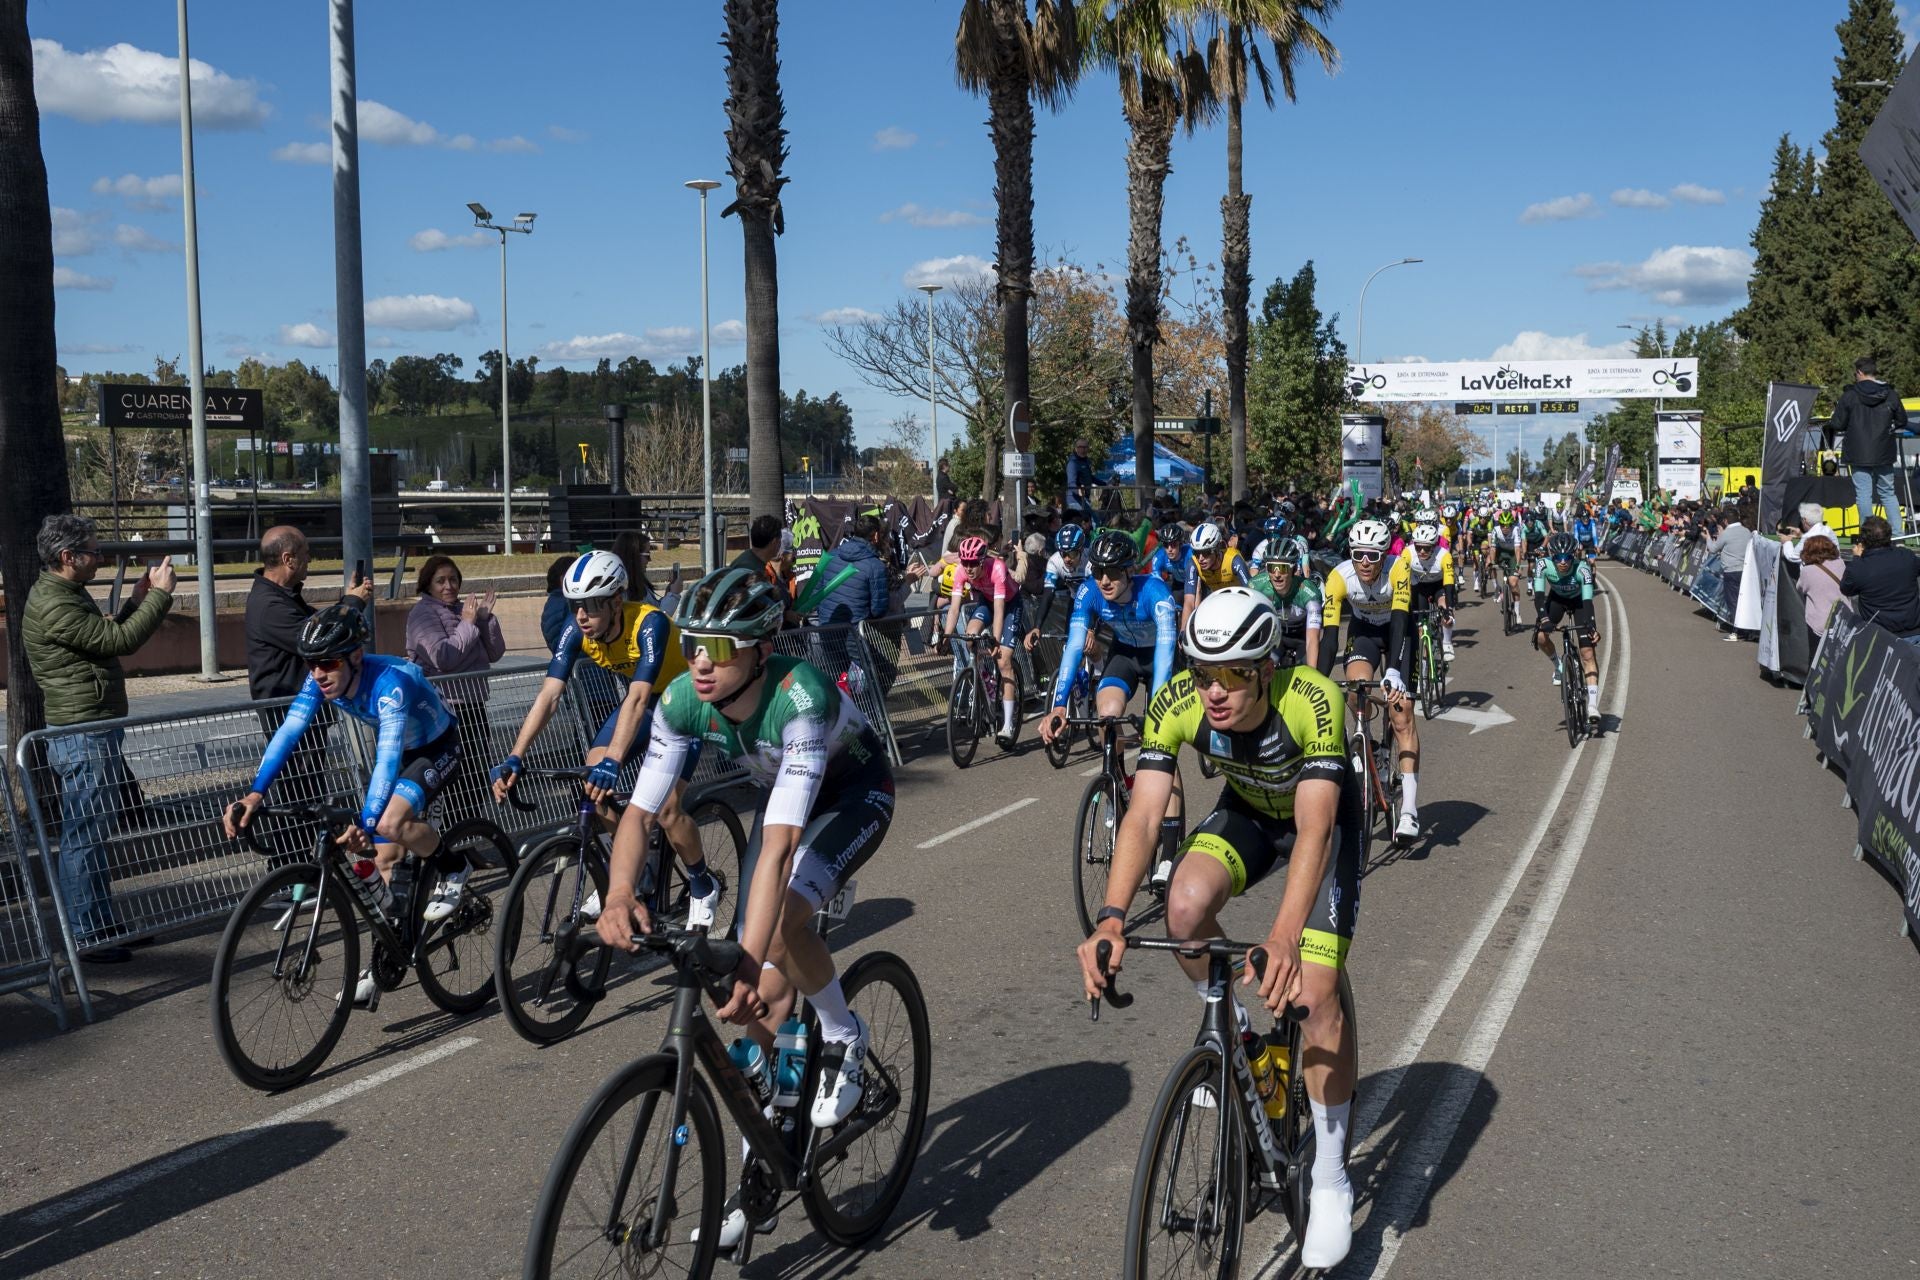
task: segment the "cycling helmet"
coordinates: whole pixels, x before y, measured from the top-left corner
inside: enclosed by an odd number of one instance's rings
[[[1299,573],[1300,556],[1296,549],[1305,545],[1300,539],[1283,535],[1262,541],[1253,554],[1253,565],[1256,570],[1263,570],[1282,564]]]
[[[610,597],[628,586],[628,575],[624,563],[618,555],[608,551],[592,551],[580,556],[567,571],[562,583],[563,596],[569,601],[577,603]]]
[[[1290,563],[1297,573],[1305,574],[1309,553],[1305,539],[1296,535],[1281,538],[1277,544],[1269,544],[1269,555]]]
[[[1442,515],[1448,519],[1454,519],[1459,513],[1460,509],[1457,503],[1449,502],[1443,505],[1442,509]]]
[[[1222,549],[1225,542],[1225,535],[1219,524],[1207,520],[1194,529],[1191,539],[1191,546],[1195,552],[1210,552]]]
[[[342,601],[319,610],[304,623],[297,641],[298,656],[305,661],[344,657],[362,649],[372,640],[372,631],[365,612],[360,606]]]
[[[1577,558],[1579,550],[1577,541],[1569,532],[1558,532],[1549,537],[1546,544],[1547,555],[1552,559]]]
[[[1291,526],[1291,522],[1286,516],[1276,514],[1268,518],[1263,524],[1262,529],[1269,538],[1286,535]]]
[[[1424,521],[1415,525],[1410,539],[1415,546],[1435,546],[1439,540],[1439,531],[1437,525]]]
[[[1055,537],[1056,550],[1064,554],[1070,554],[1082,550],[1086,541],[1086,530],[1078,524],[1066,524],[1059,529]]]
[[[783,593],[763,576],[742,568],[726,567],[705,576],[680,598],[674,620],[681,632],[692,635],[722,635],[749,642],[768,639],[780,628],[787,602]]]
[[[956,549],[959,560],[963,563],[976,563],[987,555],[987,545],[984,538],[977,536],[961,538]]]
[[[1297,514],[1297,506],[1291,499],[1284,499],[1278,503],[1277,510],[1280,515],[1291,518]]]
[[[1192,611],[1183,630],[1182,645],[1189,658],[1196,663],[1238,663],[1263,660],[1270,653],[1278,636],[1279,618],[1271,602],[1257,592],[1236,584],[1213,591]]]
[[[1377,550],[1384,553],[1387,549],[1390,541],[1390,532],[1386,524],[1380,521],[1371,519],[1364,519],[1353,524],[1348,536],[1349,546],[1351,550]]]
[[[1430,506],[1421,508],[1414,514],[1414,522],[1418,524],[1432,524],[1438,522],[1439,514]]]
[[[1184,524],[1178,521],[1171,521],[1162,525],[1158,531],[1158,535],[1162,545],[1168,548],[1178,548],[1186,542],[1187,532]]]
[[[1502,527],[1512,527],[1515,523],[1515,516],[1511,509],[1502,508],[1496,518],[1498,524]]]
[[[1109,529],[1101,532],[1093,541],[1089,553],[1089,563],[1092,568],[1103,569],[1132,566],[1138,558],[1138,550],[1133,540],[1128,534],[1116,529]]]

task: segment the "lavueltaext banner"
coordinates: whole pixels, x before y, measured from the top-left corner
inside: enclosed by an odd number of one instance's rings
[[[1350,366],[1347,387],[1354,399],[1367,404],[1418,401],[1636,398],[1691,398],[1698,394],[1698,359],[1689,357],[1660,360],[1575,360],[1427,363],[1375,363]]]

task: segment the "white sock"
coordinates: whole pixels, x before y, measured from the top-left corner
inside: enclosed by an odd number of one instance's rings
[[[1599,689],[1597,683],[1589,683],[1586,687],[1587,697],[1592,701],[1597,701],[1599,693]]]
[[[1417,814],[1417,772],[1406,772],[1401,775],[1402,803],[1403,812],[1409,814]]]
[[[806,997],[818,1016],[823,1040],[844,1044],[853,1042],[857,1036],[857,1027],[843,992],[840,981],[836,975],[820,992],[810,994]]]
[[[1442,627],[1443,642],[1446,646],[1451,647],[1453,640],[1453,626],[1449,624]]]
[[[1352,1105],[1351,1100],[1337,1105],[1329,1105],[1310,1098],[1309,1102],[1316,1135],[1316,1152],[1312,1172],[1312,1185],[1315,1190],[1349,1187],[1345,1158],[1346,1138]]]
[[[1238,1000],[1236,995],[1229,990],[1225,996],[1233,1008],[1239,1030],[1244,1033],[1252,1031],[1252,1025],[1248,1013]],[[1193,984],[1197,993],[1204,999],[1209,998],[1212,988],[1208,979],[1194,980]]]
[[[1012,732],[1015,722],[1015,710],[1016,704],[1015,700],[1003,698],[1002,702],[1003,710],[1003,726],[1006,731]]]

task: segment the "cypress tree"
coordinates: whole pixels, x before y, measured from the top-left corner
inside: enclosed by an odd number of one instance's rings
[[[1748,303],[1732,316],[1733,329],[1747,345],[1745,362],[1759,380],[1819,382],[1814,369],[1821,348],[1827,271],[1822,256],[1827,240],[1817,225],[1814,157],[1811,150],[1803,152],[1784,134],[1778,144],[1769,190],[1750,241],[1755,251],[1755,266],[1748,288]]]

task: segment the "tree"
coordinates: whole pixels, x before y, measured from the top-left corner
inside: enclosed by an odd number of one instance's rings
[[[1227,119],[1227,192],[1222,199],[1222,267],[1229,426],[1232,449],[1231,496],[1237,500],[1246,495],[1247,483],[1246,361],[1250,284],[1250,197],[1243,190],[1242,109],[1249,92],[1249,68],[1267,109],[1275,106],[1273,79],[1260,49],[1263,41],[1270,43],[1283,94],[1289,103],[1297,102],[1295,65],[1303,53],[1317,56],[1330,75],[1337,70],[1339,53],[1315,20],[1324,22],[1341,0],[1194,0],[1194,7],[1211,19],[1211,29],[1204,41],[1213,96],[1224,105]]]
[[[50,200],[33,81],[33,56],[26,19],[26,0],[0,0],[0,218],[8,232],[0,241],[0,437],[0,582],[5,585],[8,644],[8,740],[14,742],[44,723],[44,702],[29,666],[23,638],[23,621],[28,592],[40,573],[35,536],[45,516],[70,510],[68,465],[56,388],[48,373],[56,364],[54,270]]]
[[[752,516],[779,515],[784,509],[784,467],[780,447],[780,368],[776,237],[784,232],[782,190],[789,180],[780,173],[788,154],[779,73],[777,0],[724,0],[728,96],[725,103],[729,165],[735,182],[735,199],[720,216],[738,215],[743,235],[744,259],[749,440],[749,508]]]
[[[1731,318],[1735,329],[1750,348],[1752,365],[1765,379],[1810,382],[1821,345],[1824,274],[1821,258],[1824,235],[1818,225],[1815,157],[1810,150],[1803,152],[1784,134],[1777,146],[1771,183],[1750,241],[1755,251],[1755,267],[1748,284],[1748,303]]]
[[[1402,402],[1386,405],[1385,456],[1394,459],[1403,479],[1411,488],[1418,474],[1424,474],[1429,486],[1451,480],[1455,472],[1472,459],[1490,454],[1476,432],[1464,421],[1440,404]]]
[[[389,374],[389,364],[383,359],[375,359],[368,364],[366,372],[367,410],[370,415],[376,411],[384,392]]]
[[[1315,299],[1315,272],[1310,260],[1288,281],[1276,280],[1267,291],[1260,316],[1250,330],[1249,399],[1249,448],[1254,467],[1271,483],[1302,483],[1317,487],[1337,476],[1339,469],[1339,414],[1345,399],[1346,350],[1337,332],[1337,314],[1322,318]]]
[[[1080,67],[1079,31],[1072,0],[1037,0],[1031,18],[1025,0],[963,0],[955,47],[956,72],[963,88],[988,97],[988,129],[994,145],[996,220],[996,293],[1001,335],[1000,362],[1003,404],[1023,403],[1037,416],[1032,393],[1029,309],[1034,290],[1032,163],[1035,101],[1054,110],[1071,95]],[[982,491],[990,491],[999,445],[999,420],[985,424]]]

